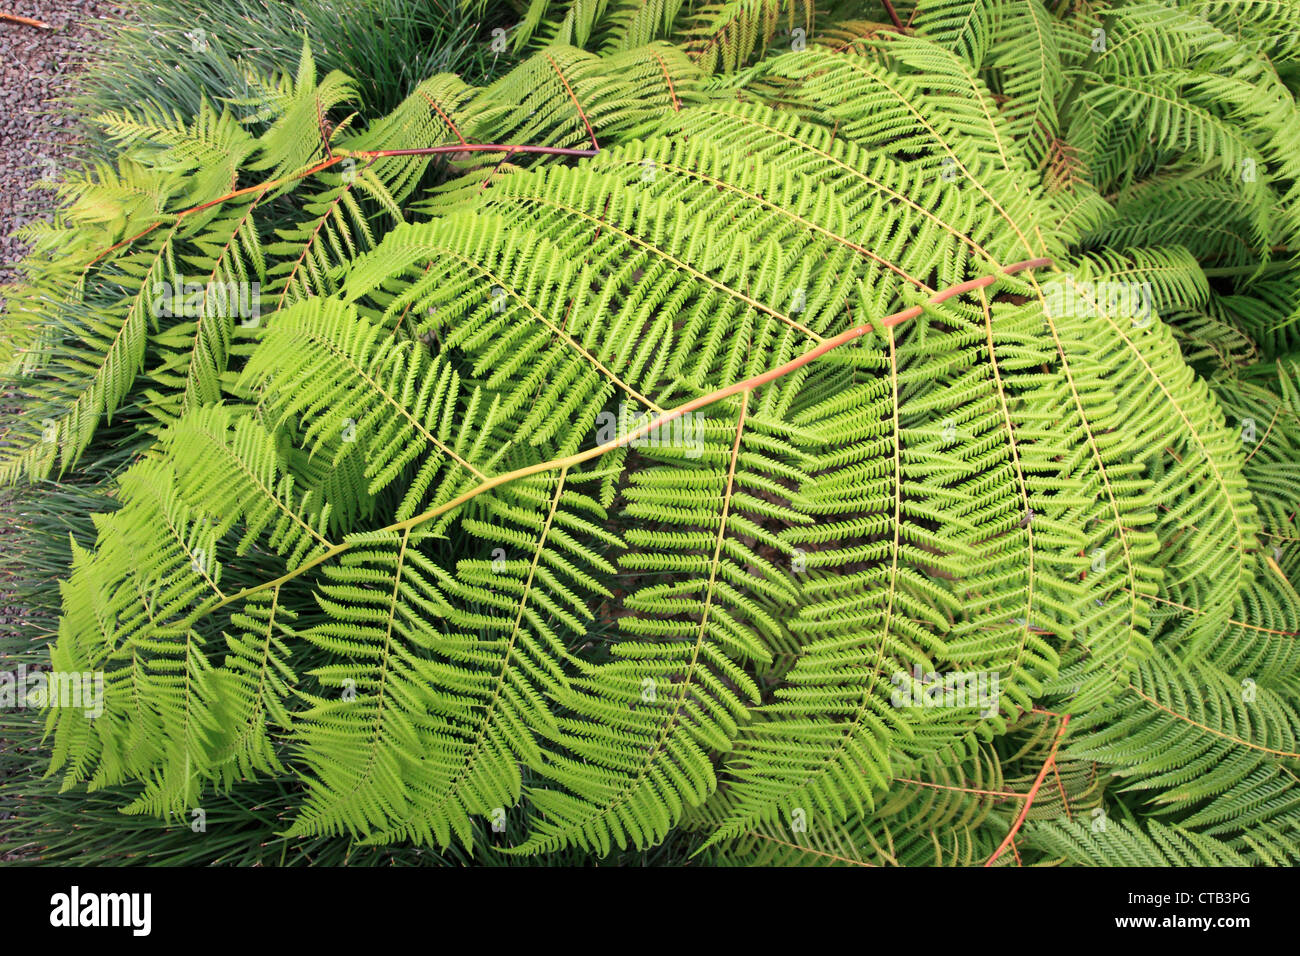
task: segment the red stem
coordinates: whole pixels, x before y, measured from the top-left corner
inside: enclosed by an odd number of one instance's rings
[[[893,24],[899,31],[903,31],[905,28],[903,24],[900,20],[890,0],[882,0],[884,6]]]
[[[22,16],[4,12],[0,12],[0,21],[13,23],[45,30],[52,30],[55,28],[51,24],[38,20]]]
[[[612,448],[658,429],[683,415],[707,406],[735,394],[755,389],[802,367],[830,351],[870,332],[875,326],[868,322],[824,340],[821,344],[780,366],[699,397],[667,411],[629,435],[607,444]],[[1051,258],[1040,257],[1005,266],[998,272],[976,278],[941,290],[930,296],[925,303],[894,313],[879,320],[878,327],[889,328],[920,315],[926,305],[936,305],[949,298],[991,285],[1003,275],[1008,275],[1022,270],[1050,266],[1052,262]]]
[[[419,148],[365,151],[354,151],[349,154],[355,156],[378,157],[406,155],[418,155],[463,152],[492,152],[523,153],[588,157],[596,155],[600,150],[524,145],[459,143],[453,145]]]
[[[594,148],[599,149],[595,133],[575,93],[553,58],[547,53],[547,59],[557,74],[584,124],[591,139]]]
[[[1000,845],[985,863],[983,867],[990,867],[1008,847],[1012,845],[1015,836],[1024,822],[1035,797],[1046,777],[1047,771],[1055,765],[1055,758],[1062,736],[1068,725],[1071,715],[1065,714],[1053,740],[1050,751],[1031,788],[1012,827]]]
[[[598,150],[590,150],[527,145],[495,144],[471,144],[463,143],[433,147],[386,150],[360,150],[333,157],[309,168],[272,182],[242,188],[175,214],[176,220],[248,193],[269,190],[290,181],[297,180],[327,169],[349,157],[362,157],[372,160],[388,156],[429,155],[463,152],[505,152],[509,154],[520,153],[588,157],[596,155]],[[160,220],[140,232],[105,249],[87,264],[86,269],[119,248],[133,243],[161,226],[167,220]]]

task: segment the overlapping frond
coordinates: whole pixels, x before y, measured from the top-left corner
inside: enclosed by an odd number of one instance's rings
[[[104,712],[51,711],[53,766],[68,787],[135,788],[126,811],[176,817],[253,776],[292,781],[286,838],[476,846],[486,820],[519,854],[646,848],[683,829],[722,862],[861,865],[1294,862],[1300,740],[1295,461],[1300,445],[1294,294],[1295,102],[1258,43],[1280,16],[1263,5],[1121,3],[1103,10],[1105,43],[1089,48],[1094,12],[990,1],[923,4],[896,25],[770,0],[706,4],[536,1],[514,39],[537,49],[490,85],[429,76],[385,118],[352,115],[353,82],[317,72],[306,48],[294,76],[249,79],[253,95],[186,116],[141,109],[102,118],[126,157],[64,185],[65,213],[45,231],[6,321],[3,367],[26,393],[0,468],[8,481],[67,470],[126,418],[132,451],[91,551],[75,545],[53,665],[104,675]],[[1138,820],[1095,820],[1118,805]]]

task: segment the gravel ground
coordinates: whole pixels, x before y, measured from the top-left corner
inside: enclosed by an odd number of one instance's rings
[[[98,0],[0,0],[0,11],[41,21],[53,28],[46,29],[0,20],[0,311],[4,304],[4,284],[16,278],[12,265],[23,256],[26,247],[10,233],[47,210],[53,194],[29,188],[35,180],[56,178],[76,134],[68,119],[55,113],[51,101],[67,92],[69,82],[93,42],[92,21],[116,9],[115,5]],[[24,608],[7,599],[4,581],[0,581],[0,645],[23,641]],[[6,549],[15,534],[6,493],[0,492],[0,550]],[[14,414],[7,395],[0,393],[0,416]],[[0,739],[0,750],[11,746]],[[5,855],[0,862],[14,859],[13,855]],[[0,810],[0,819],[9,812]]]
[[[115,10],[115,5],[98,0],[0,0],[0,11],[49,23],[53,29],[47,30],[0,20],[0,309],[3,309],[3,284],[16,278],[11,266],[24,255],[24,245],[10,234],[18,227],[43,213],[52,194],[30,190],[31,183],[41,178],[58,176],[58,167],[75,135],[69,120],[53,113],[51,101],[67,91],[69,79],[76,72],[92,42],[91,22]],[[24,610],[8,603],[0,592],[0,641],[16,636]],[[14,532],[5,513],[5,495],[0,494],[0,550]],[[14,413],[0,394],[0,416]]]
[[[0,0],[0,11],[42,21],[54,28],[47,30],[0,21],[0,225],[0,285],[13,280],[12,264],[22,257],[24,246],[9,233],[39,215],[49,202],[49,194],[29,189],[34,180],[54,177],[75,135],[66,118],[53,113],[51,101],[66,92],[69,78],[79,66],[92,41],[91,22],[110,13],[116,5],[99,0]]]

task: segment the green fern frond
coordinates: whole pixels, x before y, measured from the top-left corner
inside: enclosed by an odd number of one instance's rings
[[[1265,6],[1140,2],[1051,10],[1039,0],[928,3],[887,25],[893,7],[752,0],[706,4],[535,1],[512,36],[528,57],[481,88],[446,73],[411,83],[388,116],[363,116],[357,84],[303,52],[294,75],[249,76],[246,95],[178,111],[147,103],[100,117],[121,158],[69,178],[8,308],[0,363],[24,410],[6,429],[0,477],[36,480],[94,463],[107,510],[73,540],[52,666],[103,677],[103,713],[51,707],[48,738],[63,788],[106,789],[127,813],[177,819],[216,794],[275,787],[285,803],[283,839],[602,856],[679,839],[717,863],[872,865],[1294,863],[1300,819],[1295,458],[1300,450],[1293,249],[1298,149],[1292,76],[1261,53],[1268,28],[1287,19]]]

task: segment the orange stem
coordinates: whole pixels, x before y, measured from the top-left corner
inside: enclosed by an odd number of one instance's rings
[[[1068,725],[1071,715],[1065,714],[1053,740],[1049,754],[1038,774],[1013,825],[1004,840],[985,863],[984,867],[990,867],[1013,842],[1015,837],[1025,820],[1034,800],[1046,777],[1048,770],[1054,766],[1057,750],[1064,732]]]
[[[373,159],[393,156],[430,155],[463,152],[502,152],[591,157],[598,151],[555,147],[501,144],[470,144],[461,142],[453,145],[404,149],[350,151],[333,157],[306,169],[267,183],[242,188],[174,214],[177,220],[248,193],[266,191],[325,170],[350,157]],[[149,234],[168,220],[160,220],[140,232],[105,249],[87,264],[87,269],[112,252]]]
[[[561,458],[540,462],[487,478],[476,486],[429,510],[380,529],[384,532],[405,531],[459,507],[477,496],[501,485],[550,470],[571,468],[615,449],[631,443],[689,412],[714,403],[739,392],[747,392],[806,365],[823,354],[873,330],[873,324],[866,323],[823,342],[818,346],[777,368],[725,387],[664,412],[652,421],[596,447]],[[195,613],[209,613],[259,591],[285,583],[349,549],[352,545],[345,541],[332,547],[272,581],[249,587]],[[1003,267],[1000,271],[944,289],[929,297],[925,304],[936,304],[956,295],[990,285],[1002,275],[1053,264],[1050,258],[1035,258]],[[881,327],[891,327],[922,313],[923,305],[918,305],[883,318],[880,322]]]
[[[46,30],[52,30],[55,28],[51,24],[38,20],[18,15],[0,12],[0,21],[4,21]]]
[[[890,0],[883,0],[883,4],[894,26],[900,31],[904,30],[905,28],[894,8]]]

